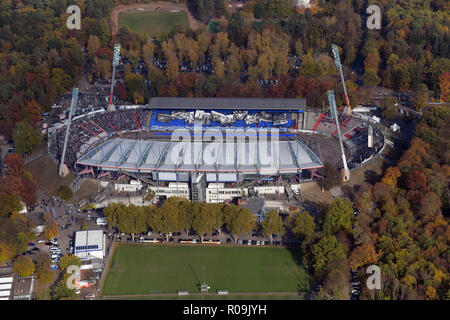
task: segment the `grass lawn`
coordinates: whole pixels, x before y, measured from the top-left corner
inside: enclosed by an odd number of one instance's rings
[[[168,32],[177,24],[182,24],[187,30],[189,27],[188,15],[183,11],[178,12],[121,12],[118,17],[119,21],[119,28],[125,25],[129,26],[132,31],[143,35],[147,34],[151,37],[156,37],[160,35],[162,31]]]
[[[103,295],[147,294],[158,290],[162,293],[175,293],[179,290],[187,290],[191,293],[200,293],[199,284],[203,281],[202,266],[205,266],[205,276],[207,284],[211,287],[209,292],[215,292],[219,289],[228,290],[231,294],[241,292],[303,292],[306,288],[306,274],[303,268],[297,264],[301,260],[300,249],[294,249],[263,247],[240,247],[228,246],[210,247],[198,245],[169,245],[151,244],[145,245],[121,244],[116,247],[103,289]]]

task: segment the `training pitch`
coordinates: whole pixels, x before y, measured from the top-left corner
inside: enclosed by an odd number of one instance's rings
[[[175,12],[144,12],[127,11],[119,13],[119,29],[126,24],[133,32],[144,35],[148,35],[151,37],[156,37],[160,35],[162,31],[167,32],[167,33],[177,24],[181,24],[185,29],[189,28],[189,23],[187,14],[183,11]]]
[[[245,247],[225,246],[209,247],[205,245],[171,245],[151,244],[145,245],[119,244],[115,250],[102,292],[103,295],[158,294],[176,294],[178,290],[187,290],[191,293],[200,293],[200,285],[203,281],[203,265],[205,269],[205,280],[210,287],[209,292],[214,294],[218,290],[227,290],[231,293],[254,293],[267,292],[278,293],[302,292],[306,291],[306,274],[303,268],[297,264],[301,259],[299,248],[295,249],[264,247]]]

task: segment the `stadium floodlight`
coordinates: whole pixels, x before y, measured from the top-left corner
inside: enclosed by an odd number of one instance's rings
[[[336,123],[338,138],[340,145],[344,170],[344,181],[346,181],[350,180],[350,172],[348,168],[346,159],[345,152],[342,140],[342,136],[341,134],[339,120],[337,116],[336,102],[335,101],[334,97],[334,92],[335,91],[331,90],[327,92],[330,104],[330,108],[334,110],[333,111],[335,116],[334,118]]]
[[[70,131],[70,128],[72,117],[75,114],[77,105],[79,89],[77,88],[73,88],[71,105],[71,109],[69,111],[69,116],[67,122],[66,129],[66,133],[64,142],[63,149],[60,166],[59,169],[59,174],[64,177],[67,173],[67,167],[65,167],[65,155],[67,147],[68,139]]]
[[[336,107],[335,97],[334,92],[335,91],[331,90],[327,92],[329,104],[329,106],[332,118],[335,119],[335,111],[334,111]]]
[[[341,61],[340,62],[339,50],[337,46],[333,44],[332,47],[332,53],[334,57],[335,63],[340,72],[341,80],[343,87],[346,100],[346,104],[348,109],[348,112],[351,112],[351,108],[350,105],[347,91],[344,78]]]
[[[114,47],[113,62],[113,66],[117,66],[119,64],[120,58],[120,52],[121,46],[118,42]]]
[[[113,103],[113,91],[115,79],[115,71],[116,67],[119,63],[120,59],[120,51],[121,45],[118,43],[114,45],[114,51],[112,65],[113,67],[111,85],[109,99],[108,107],[108,111],[114,111],[115,109]]]
[[[337,46],[333,44],[332,47],[332,51],[335,61],[336,66],[339,68],[341,68],[342,65],[341,64],[339,53],[339,50]]]

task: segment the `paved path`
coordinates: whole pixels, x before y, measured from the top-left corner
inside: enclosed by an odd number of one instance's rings
[[[112,31],[112,35],[116,35],[119,29],[118,26],[118,17],[119,13],[133,8],[148,8],[153,10],[151,11],[158,11],[181,10],[187,12],[190,27],[195,31],[198,27],[198,22],[191,14],[187,8],[185,4],[177,4],[166,2],[155,2],[150,4],[135,4],[122,6],[118,6],[114,8],[111,15]]]

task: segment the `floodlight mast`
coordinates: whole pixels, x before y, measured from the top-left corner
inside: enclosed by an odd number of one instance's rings
[[[113,91],[115,79],[115,71],[116,67],[119,63],[120,57],[120,47],[121,47],[119,43],[116,43],[114,47],[114,53],[112,65],[113,67],[111,84],[109,100],[108,107],[108,111],[114,111],[115,109],[115,107],[113,103]]]
[[[348,168],[346,159],[345,152],[342,140],[342,136],[341,134],[336,105],[335,97],[334,92],[333,90],[328,90],[330,91],[327,91],[331,114],[332,116],[335,120],[337,128],[338,138],[340,145],[342,158],[344,169],[344,181],[346,181],[350,180],[350,172]]]
[[[65,160],[65,155],[67,147],[68,139],[70,131],[70,127],[72,118],[72,115],[75,113],[78,99],[78,88],[73,88],[71,106],[69,110],[69,116],[67,121],[66,132],[63,149],[60,166],[59,169],[59,175],[62,176],[66,174],[67,173],[63,173],[64,164]]]
[[[345,83],[341,61],[340,62],[339,50],[337,46],[333,44],[332,47],[332,51],[335,61],[335,63],[340,72],[341,81],[343,86],[346,101],[346,105],[350,114],[351,111],[351,107],[349,101],[349,99]]]

